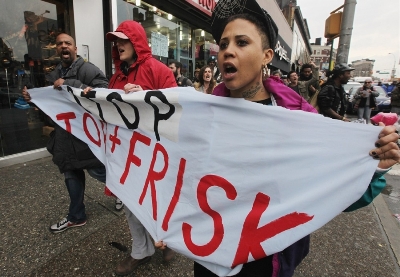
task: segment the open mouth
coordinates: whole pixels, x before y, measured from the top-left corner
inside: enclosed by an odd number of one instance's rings
[[[233,65],[225,65],[224,68],[225,73],[230,74],[237,72],[236,66],[235,68]]]
[[[63,51],[61,52],[62,58],[69,58],[70,56],[70,52],[68,51]]]
[[[119,54],[121,54],[125,51],[123,49],[118,49]]]

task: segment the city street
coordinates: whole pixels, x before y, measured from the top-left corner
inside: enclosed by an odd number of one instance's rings
[[[114,207],[114,199],[103,195],[103,185],[88,176],[85,202],[89,219],[87,224],[81,228],[76,228],[57,234],[50,233],[48,229],[50,225],[65,216],[68,204],[68,197],[62,176],[49,157],[0,169],[0,204],[2,223],[0,227],[1,240],[0,247],[0,276],[114,276],[113,270],[118,262],[128,255],[131,243],[129,231],[123,212],[115,212]],[[389,175],[387,188],[382,196],[378,196],[372,205],[351,213],[342,213],[329,223],[311,235],[311,252],[295,272],[296,277],[305,276],[400,276],[400,226],[392,214],[398,210],[399,175]],[[177,255],[175,259],[168,264],[162,262],[162,253],[157,250],[150,263],[140,267],[131,276],[173,277],[178,276],[193,276],[192,261],[181,255]],[[400,165],[392,169],[395,174],[400,173]],[[128,247],[128,252],[121,252],[120,245]]]

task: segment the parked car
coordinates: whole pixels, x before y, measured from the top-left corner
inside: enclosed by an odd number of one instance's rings
[[[351,90],[354,86],[355,87],[357,88],[362,86],[363,85],[358,82],[349,82],[346,84],[342,85],[347,95],[349,95],[350,88]]]
[[[375,115],[380,112],[390,112],[391,108],[390,99],[390,97],[388,97],[386,92],[382,87],[378,86],[374,86],[374,89],[379,92],[379,95],[376,99],[377,108],[371,111],[371,116]]]

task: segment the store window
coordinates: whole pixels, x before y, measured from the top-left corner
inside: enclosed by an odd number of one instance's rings
[[[0,157],[44,147],[48,139],[48,130],[44,127],[50,124],[47,117],[37,108],[29,105],[20,97],[23,86],[38,87],[46,86],[45,74],[53,70],[59,59],[56,54],[55,41],[56,35],[61,32],[65,32],[65,4],[61,1],[23,0],[15,0],[11,1],[2,1],[0,12],[0,119]]]
[[[139,0],[116,0],[117,6],[117,23],[118,25],[125,20],[134,20],[140,23],[145,29],[149,45],[152,51],[153,57],[167,65],[170,61],[175,60],[180,61],[183,66],[182,74],[191,78],[194,71],[193,67],[194,57],[192,37],[192,27],[186,22],[179,19],[175,15],[159,9],[155,6]]]
[[[216,43],[211,34],[200,29],[196,29],[194,32],[195,36],[195,48],[196,46],[195,55],[195,62],[196,68],[200,68],[207,64],[207,61],[209,57],[213,56],[217,56],[219,51],[219,47]]]

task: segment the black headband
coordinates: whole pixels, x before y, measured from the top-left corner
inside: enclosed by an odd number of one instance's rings
[[[225,22],[230,16],[238,14],[250,14],[254,16],[266,27],[268,40],[271,48],[275,48],[277,41],[278,33],[278,29],[275,23],[267,12],[259,6],[256,0],[219,0],[216,5],[213,11],[212,16],[211,24],[212,30],[212,34],[218,45],[225,27]]]

